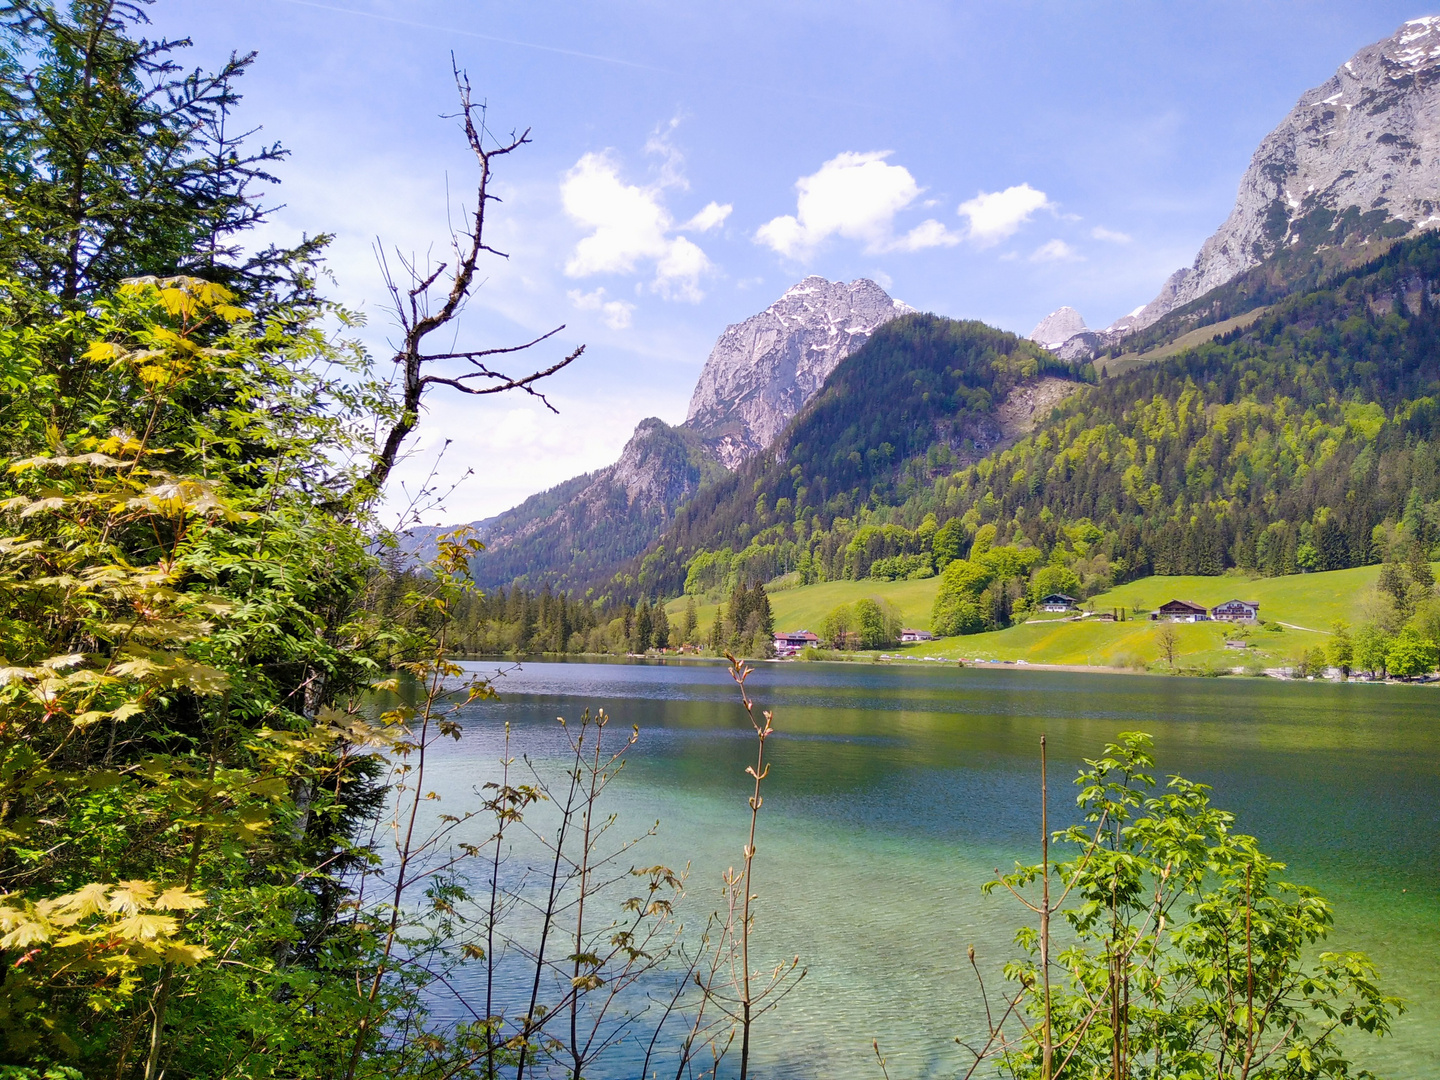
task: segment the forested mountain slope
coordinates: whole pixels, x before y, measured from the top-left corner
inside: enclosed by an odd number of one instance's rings
[[[900,317],[875,331],[867,343],[835,369],[822,390],[767,451],[752,458],[738,472],[699,492],[676,516],[676,520],[631,578],[645,591],[676,592],[683,586],[690,556],[697,551],[803,542],[869,506],[903,501],[919,487],[929,488],[931,472],[974,461],[1020,434],[1038,402],[1053,402],[1092,375],[1088,365],[1063,363],[1034,343],[982,324],[917,314]],[[773,549],[749,570],[766,577],[775,566]]]
[[[565,482],[480,525],[480,532],[488,548],[472,561],[475,580],[485,588],[514,584],[524,587],[548,584],[563,590],[582,591],[596,579],[605,580],[616,566],[646,549],[669,521],[674,510],[704,485],[726,472],[706,451],[699,435],[686,427],[672,427],[653,417],[640,423],[615,465]]]
[[[1025,439],[956,468],[944,458],[954,445],[984,449],[976,439],[991,403],[1023,379],[1059,365],[1034,346],[1000,355],[1006,335],[981,326],[914,317],[896,322],[847,363],[769,455],[685,508],[631,580],[640,591],[670,593],[711,587],[732,576],[794,573],[807,580],[932,572],[974,545],[1036,547],[1046,560],[1069,567],[1088,591],[1144,573],[1215,573],[1236,566],[1272,574],[1360,565],[1383,558],[1394,544],[1433,546],[1440,538],[1440,493],[1436,441],[1440,433],[1440,238],[1429,234],[1399,244],[1361,268],[1338,271],[1320,287],[1276,301],[1259,320],[1216,341],[1082,389]],[[967,379],[954,379],[940,343],[992,341],[993,355],[968,354]]]

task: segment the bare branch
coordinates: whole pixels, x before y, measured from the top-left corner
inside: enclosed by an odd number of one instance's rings
[[[397,258],[410,280],[407,288],[396,283],[383,251],[377,243],[377,259],[402,335],[391,360],[399,371],[400,413],[386,433],[370,469],[352,494],[352,501],[372,499],[383,486],[399,458],[401,447],[417,426],[424,396],[430,387],[441,386],[476,396],[519,390],[536,397],[553,413],[559,410],[533,385],[565,368],[583,353],[582,345],[558,362],[519,376],[495,371],[480,361],[487,357],[522,352],[541,344],[564,329],[563,325],[520,345],[471,350],[426,352],[426,337],[452,323],[462,311],[475,283],[476,267],[482,254],[504,258],[508,256],[485,241],[485,215],[489,204],[500,200],[489,191],[494,163],[529,143],[529,129],[487,146],[482,106],[474,104],[468,76],[457,67],[452,56],[452,72],[461,104],[456,115],[479,168],[476,200],[468,231],[450,230],[455,259],[424,270],[397,252]],[[474,370],[453,374],[436,372],[432,365],[456,361],[468,363]],[[432,311],[431,291],[448,278],[448,288]],[[473,380],[484,380],[490,385],[478,385]]]

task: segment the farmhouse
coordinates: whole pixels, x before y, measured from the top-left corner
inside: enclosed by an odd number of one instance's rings
[[[930,631],[921,629],[902,629],[900,639],[902,643],[913,643],[933,640],[934,635]]]
[[[1183,622],[1191,622],[1208,621],[1209,613],[1206,607],[1186,601],[1175,599],[1162,605],[1151,617],[1162,621]]]
[[[796,632],[777,632],[773,638],[777,657],[787,657],[796,655],[804,648],[817,645],[820,639],[816,634],[807,630],[803,630]]]
[[[1258,622],[1259,602],[1239,600],[1232,600],[1221,604],[1212,609],[1211,614],[1214,619],[1222,621],[1241,622]]]
[[[1047,612],[1067,612],[1075,610],[1077,603],[1075,598],[1062,594],[1051,594],[1042,598],[1039,603],[1039,610]]]

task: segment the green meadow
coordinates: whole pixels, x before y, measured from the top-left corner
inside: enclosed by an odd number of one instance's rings
[[[919,659],[1021,661],[1028,663],[1142,668],[1160,661],[1159,626],[1142,614],[1173,598],[1210,606],[1235,598],[1260,602],[1261,627],[1240,627],[1219,623],[1175,624],[1178,666],[1205,668],[1287,664],[1326,638],[1335,620],[1359,623],[1379,572],[1378,565],[1336,571],[1276,577],[1214,576],[1151,576],[1118,586],[1085,602],[1097,612],[1123,609],[1128,619],[1113,623],[1040,615],[1006,630],[951,638],[890,650],[888,655]],[[906,626],[927,629],[939,578],[914,581],[841,581],[775,591],[770,595],[777,631],[819,630],[828,611],[867,596],[890,602],[900,611]],[[715,616],[715,602],[699,605],[700,627],[707,630]],[[672,621],[684,613],[684,599],[666,605]],[[1245,649],[1226,648],[1226,640],[1245,640]]]

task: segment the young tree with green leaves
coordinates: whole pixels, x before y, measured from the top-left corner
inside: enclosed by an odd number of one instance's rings
[[[1285,866],[1261,851],[1257,839],[1235,832],[1233,815],[1211,805],[1209,787],[1173,775],[1157,789],[1150,736],[1130,731],[1082,770],[1077,779],[1083,822],[1045,837],[1047,855],[1041,864],[1018,867],[985,887],[1007,889],[1042,916],[1040,929],[1025,927],[1016,936],[1024,955],[1005,969],[1019,989],[980,1054],[1000,1053],[1008,1070],[1019,1078],[1100,1077],[1210,1077],[1244,1080],[1357,1076],[1348,1054],[1351,1033],[1385,1035],[1403,1003],[1381,990],[1375,966],[1362,953],[1326,951],[1322,945],[1334,925],[1331,906],[1312,889],[1285,881]],[[1070,856],[1051,860],[1048,845],[1053,838]],[[1063,941],[1049,929],[1057,915],[1067,930]],[[1042,885],[1045,900],[1031,899]]]

